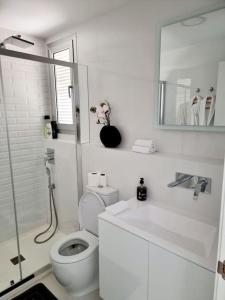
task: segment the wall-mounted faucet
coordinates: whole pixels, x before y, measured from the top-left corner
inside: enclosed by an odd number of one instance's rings
[[[182,187],[183,188],[195,190],[194,191],[193,199],[196,200],[197,200],[200,192],[210,194],[211,192],[211,182],[212,182],[211,178],[204,177],[200,176],[193,175],[182,173],[176,172],[175,179],[176,180],[168,184],[168,187],[172,188],[178,186]]]
[[[193,175],[184,174],[180,173],[176,173],[176,177],[175,181],[172,182],[168,184],[168,187],[172,188],[173,187],[180,185],[181,185],[186,182],[193,178]]]

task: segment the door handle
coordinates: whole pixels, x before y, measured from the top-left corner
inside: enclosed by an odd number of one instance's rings
[[[224,280],[225,280],[225,261],[221,262],[222,261],[218,261],[218,263],[217,272],[221,275]]]
[[[68,87],[68,95],[70,99],[72,97],[72,93],[73,87],[74,86],[70,85]]]

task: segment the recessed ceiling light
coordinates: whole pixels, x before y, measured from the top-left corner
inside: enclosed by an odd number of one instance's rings
[[[206,18],[201,16],[202,17],[196,17],[189,19],[187,19],[183,21],[181,21],[181,24],[184,26],[188,26],[186,27],[193,26],[197,26],[205,22],[206,20]]]

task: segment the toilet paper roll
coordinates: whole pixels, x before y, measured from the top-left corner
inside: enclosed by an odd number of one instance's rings
[[[107,185],[107,174],[103,173],[100,173],[99,176],[99,187],[106,187]]]
[[[93,187],[98,187],[100,183],[100,178],[99,173],[95,172],[91,172],[89,173],[88,174],[88,186]]]

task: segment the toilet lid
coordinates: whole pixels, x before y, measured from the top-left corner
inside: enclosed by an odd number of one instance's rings
[[[79,217],[81,229],[84,229],[93,234],[97,236],[98,236],[98,215],[103,212],[105,211],[105,204],[101,197],[96,193],[94,192],[86,192],[81,198],[79,204]]]

